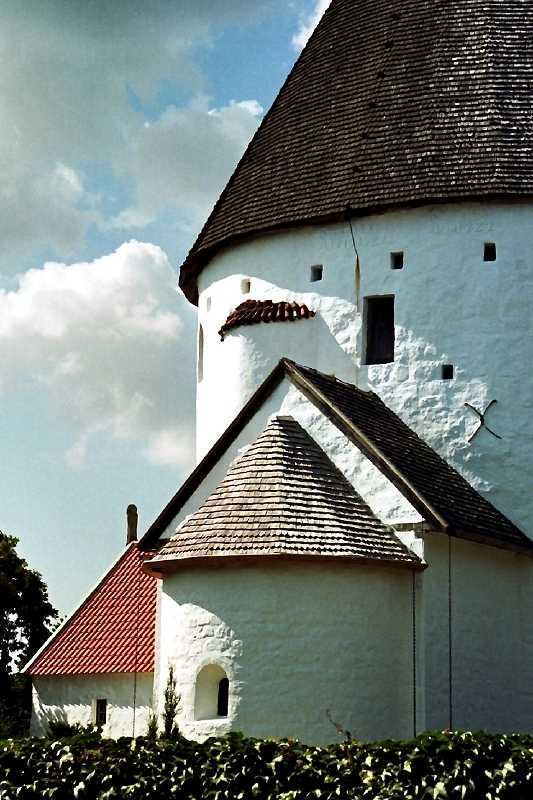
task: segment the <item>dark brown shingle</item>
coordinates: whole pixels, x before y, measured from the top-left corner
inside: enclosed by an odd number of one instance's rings
[[[196,303],[196,276],[217,247],[236,238],[283,226],[343,218],[349,208],[356,214],[402,205],[474,198],[532,196],[533,192],[533,2],[526,0],[387,0],[333,0],[241,161],[181,269],[180,283],[189,299]]]
[[[271,421],[265,430],[230,468],[225,478],[199,509],[186,520],[169,542],[165,544],[152,563],[213,556],[262,556],[287,555],[341,557],[363,560],[394,562],[410,566],[421,566],[420,560],[400,542],[396,535],[379,520],[317,444],[294,419],[281,417]]]

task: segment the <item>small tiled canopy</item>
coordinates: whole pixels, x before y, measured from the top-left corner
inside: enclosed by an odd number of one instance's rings
[[[314,317],[316,313],[303,304],[293,302],[265,300],[260,301],[250,299],[240,304],[228,317],[219,332],[222,342],[227,332],[237,327],[262,323],[279,322],[291,322]]]

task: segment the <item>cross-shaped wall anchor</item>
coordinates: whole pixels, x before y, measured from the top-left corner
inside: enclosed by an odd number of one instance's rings
[[[468,439],[469,444],[472,441],[482,428],[484,428],[492,435],[496,438],[501,440],[503,438],[493,431],[486,423],[485,417],[488,411],[493,405],[497,403],[497,400],[492,400],[486,407],[484,412],[479,411],[469,403],[465,402],[465,406],[471,409],[476,415],[479,419],[479,424],[477,427]]]

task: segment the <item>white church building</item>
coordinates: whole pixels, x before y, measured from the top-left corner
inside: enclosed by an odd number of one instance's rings
[[[251,736],[294,736],[313,744],[336,740],[332,719],[359,738],[407,737],[422,730],[446,728],[533,732],[533,4],[527,0],[333,0],[232,176],[181,269],[180,287],[198,309],[197,466],[138,543],[130,508],[131,542],[106,576],[26,667],[34,683],[33,733],[44,734],[49,719],[99,723],[108,736],[143,734],[150,713],[161,714],[170,665],[180,694],[179,727],[186,736],[200,739],[238,729]]]

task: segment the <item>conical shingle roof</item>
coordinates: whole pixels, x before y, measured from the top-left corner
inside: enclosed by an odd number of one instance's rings
[[[218,556],[265,556],[286,555],[344,557],[356,559],[395,562],[409,566],[420,566],[420,560],[404,546],[391,529],[382,524],[320,447],[294,419],[281,417],[271,421],[265,430],[230,468],[225,478],[199,509],[186,520],[169,542],[165,544],[151,563]]]
[[[241,161],[181,269],[180,284],[189,298],[196,303],[198,272],[217,248],[240,237],[282,226],[338,219],[348,213],[364,213],[401,205],[475,198],[526,196],[533,194],[533,2],[526,0],[333,0]]]

